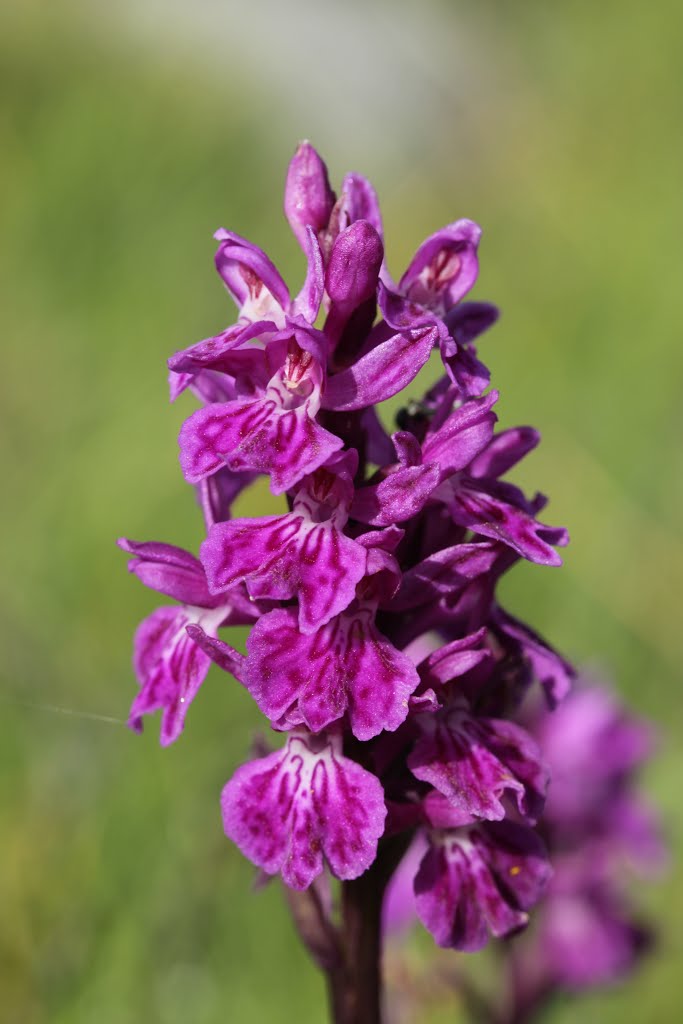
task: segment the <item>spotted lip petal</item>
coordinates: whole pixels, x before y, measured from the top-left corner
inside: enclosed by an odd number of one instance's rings
[[[325,859],[336,877],[346,880],[356,878],[366,870],[375,859],[378,841],[383,832],[386,813],[382,787],[376,777],[342,755],[329,740],[293,734],[284,749],[240,767],[224,788],[221,801],[225,831],[247,857],[268,874],[281,873],[284,882],[293,889],[305,890],[322,871]]]
[[[296,485],[303,476],[315,470],[344,445],[342,441],[319,426],[305,405],[293,410],[281,410],[272,399],[260,398],[253,401],[209,405],[195,412],[184,424],[179,437],[181,467],[187,481],[196,484],[227,466],[232,471],[270,473],[272,493],[280,494]]]
[[[304,724],[315,733],[347,714],[351,731],[360,740],[368,740],[384,730],[392,731],[402,724],[408,713],[408,698],[419,682],[418,673],[411,661],[394,647],[375,627],[373,605],[356,601],[345,611],[312,634],[302,634],[297,627],[297,615],[294,609],[276,610],[261,618],[249,636],[244,681],[260,708],[272,721],[288,727]]]
[[[432,834],[429,848],[421,863],[415,879],[415,903],[418,916],[440,946],[475,952],[487,943],[489,933],[497,937],[510,934],[525,926],[530,908],[540,897],[552,873],[541,841],[530,828],[507,822],[495,822],[464,830],[449,831]]]
[[[366,571],[367,549],[341,532],[347,520],[353,492],[351,477],[357,463],[355,452],[334,456],[328,466],[307,477],[294,498],[294,511],[285,515],[233,520],[213,525],[200,550],[211,591],[220,591],[244,579],[252,597],[282,600],[299,597],[299,627],[304,634],[313,632],[347,607],[355,599],[355,589]]]
[[[507,813],[502,800],[506,793],[515,796],[519,813],[531,823],[536,821],[543,807],[548,781],[548,772],[536,743],[523,729],[509,721],[473,716],[466,707],[462,706],[419,717],[422,734],[408,758],[408,766],[417,779],[430,783],[456,806],[473,817],[490,820],[502,820]]]
[[[167,746],[178,738],[183,729],[186,714],[208,672],[210,660],[186,632],[186,627],[193,623],[201,623],[208,632],[214,633],[222,616],[221,610],[212,612],[180,607],[163,607],[156,610],[141,623],[136,632],[134,643],[134,666],[141,688],[131,707],[128,725],[138,732],[142,731],[142,716],[162,709],[161,744]]]

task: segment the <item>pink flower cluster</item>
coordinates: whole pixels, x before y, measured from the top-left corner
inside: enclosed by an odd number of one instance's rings
[[[536,825],[545,797],[549,773],[537,741],[515,718],[520,701],[536,681],[554,706],[568,691],[573,670],[538,634],[503,610],[495,594],[499,578],[520,558],[545,566],[558,566],[567,532],[538,521],[544,496],[529,497],[503,478],[539,441],[530,427],[496,431],[496,399],[474,343],[498,318],[494,306],[464,300],[477,278],[480,229],[468,219],[450,224],[424,241],[397,283],[386,268],[379,204],[368,180],[347,174],[337,198],[318,153],[305,142],[289,164],[284,211],[308,261],[305,281],[295,299],[265,252],[229,231],[217,231],[216,269],[237,307],[237,321],[223,332],[175,354],[169,361],[172,398],[189,389],[202,403],[180,430],[180,460],[185,479],[197,489],[208,532],[197,557],[168,544],[121,542],[132,570],[148,586],[179,603],[156,610],[137,630],[134,662],[140,685],[129,723],[139,731],[143,715],[161,710],[161,743],[175,742],[212,661],[240,681],[284,742],[280,749],[240,767],[222,791],[224,831],[257,866],[303,891],[325,870],[342,881],[360,877],[398,836],[406,846],[419,831],[425,843],[413,880],[418,916],[440,944],[470,951],[522,927],[552,873]],[[408,387],[433,355],[443,374],[421,400],[407,400],[390,437],[375,407]],[[233,500],[259,475],[268,476],[273,494],[282,496],[282,514],[232,519]],[[243,655],[218,634],[235,625],[252,627]]]

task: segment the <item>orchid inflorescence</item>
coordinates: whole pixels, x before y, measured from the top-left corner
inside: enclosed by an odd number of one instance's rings
[[[538,741],[517,715],[522,701],[536,686],[550,708],[568,694],[574,670],[537,633],[502,608],[495,595],[498,581],[519,559],[557,567],[567,532],[537,519],[547,501],[502,479],[540,440],[530,426],[496,431],[496,393],[474,343],[498,318],[492,304],[463,301],[477,279],[480,230],[471,220],[457,220],[424,241],[397,284],[386,269],[379,204],[371,184],[359,174],[347,174],[337,199],[317,151],[303,142],[288,166],[284,212],[308,262],[305,280],[295,299],[263,250],[228,230],[217,231],[216,269],[238,308],[237,323],[169,359],[171,398],[189,389],[202,403],[180,429],[180,460],[185,480],[195,486],[208,532],[197,557],[170,544],[120,541],[142,583],[178,602],[155,611],[137,628],[134,663],[141,687],[132,705],[129,724],[139,732],[144,715],[161,710],[161,743],[175,742],[212,661],[241,682],[284,742],[279,748],[239,767],[222,792],[224,831],[265,875],[279,874],[293,892],[315,894],[318,936],[312,941],[310,921],[301,931],[330,973],[340,956],[333,908],[320,887],[331,877],[341,881],[349,902],[364,877],[364,913],[377,933],[384,888],[416,837],[421,845],[412,873],[415,912],[439,945],[469,951],[521,929],[552,875],[547,850],[536,826],[546,798],[548,769]],[[435,353],[444,373],[419,401],[407,400],[389,437],[376,408],[409,386]],[[282,514],[232,519],[234,499],[261,474],[269,477],[271,492],[283,498]],[[220,628],[250,625],[245,655],[218,636]]]

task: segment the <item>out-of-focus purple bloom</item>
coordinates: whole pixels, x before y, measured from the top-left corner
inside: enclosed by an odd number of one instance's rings
[[[653,738],[650,725],[629,715],[611,692],[599,686],[579,685],[555,711],[540,713],[533,727],[552,771],[552,783],[541,826],[553,860],[554,874],[531,934],[512,947],[521,998],[534,1005],[557,987],[575,991],[615,981],[630,971],[649,944],[649,930],[634,914],[625,890],[626,867],[650,873],[661,865],[664,855],[657,822],[634,788],[635,774],[652,750]]]
[[[649,944],[649,930],[635,920],[620,886],[610,877],[613,869],[604,864],[602,854],[588,844],[573,854],[557,854],[553,860],[555,874],[540,912],[534,953],[537,970],[542,970],[546,981],[570,990],[578,990],[615,981],[633,969],[639,956]]]
[[[539,741],[550,763],[553,776],[553,786],[544,817],[561,834],[567,830],[571,837],[586,831],[593,836],[606,824],[604,816],[623,793],[632,791],[632,774],[652,752],[654,736],[650,725],[629,715],[607,688],[579,687],[554,713],[542,716],[537,727]]]

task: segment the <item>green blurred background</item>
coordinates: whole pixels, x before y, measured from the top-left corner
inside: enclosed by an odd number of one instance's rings
[[[212,267],[212,230],[227,225],[264,246],[295,285],[304,267],[280,210],[284,171],[297,139],[308,136],[327,157],[334,181],[353,168],[370,174],[382,198],[390,265],[399,274],[420,239],[448,220],[468,215],[485,228],[478,296],[501,304],[504,318],[481,347],[500,390],[502,424],[533,423],[545,441],[518,479],[552,497],[548,521],[569,525],[573,540],[562,571],[520,566],[506,584],[507,603],[575,659],[610,676],[635,709],[658,722],[662,748],[645,779],[675,850],[683,831],[683,704],[680,699],[683,459],[681,236],[683,8],[672,2],[422,2],[172,2],[123,0],[118,4],[24,0],[0,8],[1,102],[2,458],[3,466],[1,621],[3,658],[0,697],[0,1018],[12,1024],[215,1024],[226,1021],[318,1024],[325,1018],[323,985],[294,940],[277,885],[251,893],[252,869],[222,835],[217,796],[262,722],[247,696],[218,672],[210,675],[180,743],[162,752],[155,721],[139,739],[122,725],[135,689],[130,663],[131,634],[156,599],[128,575],[115,536],[164,540],[195,548],[202,536],[201,519],[177,466],[175,433],[194,403],[167,404],[165,360],[170,353],[227,325],[234,313]],[[666,876],[635,899],[662,922],[659,949],[627,986],[554,1008],[552,1022],[680,1021],[683,885],[674,865]],[[241,504],[248,514],[272,508],[264,488]],[[455,1002],[428,1020],[460,1020]]]

